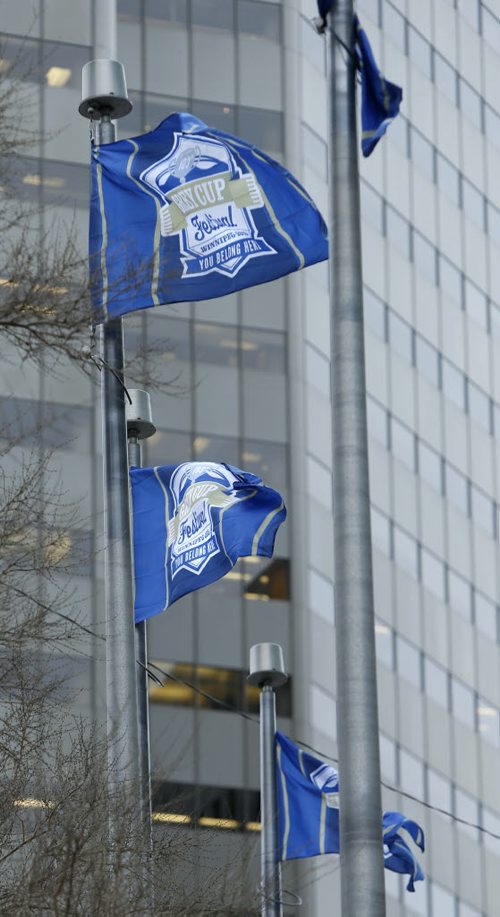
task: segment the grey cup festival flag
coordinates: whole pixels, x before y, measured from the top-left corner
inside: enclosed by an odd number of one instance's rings
[[[135,587],[135,618],[138,622],[161,612],[182,596],[214,582],[224,576],[241,556],[272,557],[277,530],[286,517],[286,509],[279,493],[264,484],[259,477],[228,464],[209,462],[189,462],[176,465],[131,469],[132,507]]]
[[[339,815],[339,775],[333,766],[307,753],[278,730],[275,745],[275,765],[278,794],[279,859],[286,860],[310,857],[322,854],[338,854],[340,850]],[[390,811],[383,813],[382,826],[385,868],[408,876],[407,890],[413,892],[415,881],[424,880],[424,874],[410,846],[400,832],[401,828],[408,835],[420,850],[424,851],[424,834],[419,825],[399,812]]]
[[[188,113],[173,113],[154,130],[138,137],[93,147],[90,228],[90,269],[94,322],[160,304],[214,298],[277,278],[328,258],[327,227],[307,192],[285,168],[249,143],[210,127]]]
[[[355,31],[355,48],[361,79],[361,122],[362,126],[361,141],[362,154],[367,157],[372,153],[376,145],[398,113],[403,96],[402,89],[398,86],[385,79],[377,65],[367,36],[356,15],[352,23]],[[318,10],[324,23],[334,4],[334,0],[318,0]]]

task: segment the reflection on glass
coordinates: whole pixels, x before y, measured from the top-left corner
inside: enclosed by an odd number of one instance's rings
[[[237,27],[239,32],[245,33],[272,40],[276,42],[280,41],[281,31],[281,6],[275,3],[255,3],[254,0],[237,0]]]
[[[162,684],[150,681],[149,696],[151,702],[175,706],[196,707],[206,709],[220,709],[226,706],[230,710],[243,710],[253,713],[258,713],[260,692],[258,688],[247,684],[247,670],[204,665],[186,662],[169,662],[153,660],[153,672]],[[291,716],[291,678],[276,694],[277,716]]]
[[[244,594],[245,598],[250,599],[269,601],[270,600],[289,601],[290,597],[290,564],[288,559],[284,558],[273,558],[271,562],[258,571],[255,576],[251,577],[246,584]]]
[[[201,26],[211,28],[216,28],[229,30],[233,30],[233,4],[232,0],[192,0],[191,5],[191,18],[193,26]]]

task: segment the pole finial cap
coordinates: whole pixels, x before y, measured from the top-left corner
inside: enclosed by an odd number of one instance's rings
[[[152,436],[156,432],[156,428],[152,420],[152,415],[150,398],[149,393],[143,390],[135,389],[127,389],[132,403],[126,403],[126,412],[127,430],[128,436],[136,436],[138,440],[146,439]]]
[[[250,650],[250,659],[249,674],[247,678],[250,684],[260,687],[267,685],[273,688],[279,688],[289,679],[284,667],[283,652],[280,645],[272,643],[261,643],[252,646]]]
[[[107,114],[113,119],[117,119],[129,114],[133,107],[128,97],[124,68],[122,64],[118,61],[107,59],[98,59],[87,62],[82,68],[82,101],[79,106],[79,111],[81,115],[90,119]]]

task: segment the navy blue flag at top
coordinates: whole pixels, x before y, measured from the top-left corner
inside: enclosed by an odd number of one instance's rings
[[[403,93],[401,88],[385,79],[381,73],[375,61],[372,50],[365,32],[360,25],[358,17],[354,15],[355,46],[361,77],[361,90],[362,94],[361,111],[361,123],[362,127],[361,142],[362,153],[365,157],[369,156],[399,111]],[[324,21],[333,6],[334,0],[318,0],[318,7],[320,15]]]
[[[362,94],[361,117],[362,126],[361,145],[363,156],[368,157],[393,120],[399,112],[400,105],[402,100],[402,89],[384,78],[377,66],[366,34],[359,24],[359,20],[355,16],[356,44],[361,75],[361,88]]]
[[[276,770],[278,799],[279,858],[283,861],[329,853],[338,854],[340,850],[339,827],[339,776],[334,767],[314,757],[301,749],[281,732],[276,732]],[[424,835],[417,823],[396,812],[384,812],[382,826],[384,849],[384,864],[386,868],[409,876],[407,887],[408,891],[414,891],[414,882],[423,879],[424,875],[413,853],[403,837],[399,833],[399,829],[404,829],[420,849],[424,851]]]
[[[90,271],[94,322],[155,305],[220,297],[247,287],[267,282],[328,258],[327,230],[323,219],[306,191],[286,169],[249,143],[209,127],[189,113],[170,114],[153,132],[92,148],[92,183],[90,225]]]
[[[272,557],[277,529],[286,517],[286,509],[279,493],[264,484],[260,478],[230,465],[210,462],[189,462],[178,465],[170,465],[148,468],[132,468],[130,472],[132,495],[135,592],[135,618],[138,622],[161,612],[182,596],[214,582],[224,576],[234,565],[239,557],[248,556]]]

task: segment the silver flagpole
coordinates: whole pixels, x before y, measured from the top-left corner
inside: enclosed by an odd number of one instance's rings
[[[356,114],[353,0],[335,0],[327,21],[329,70],[330,190],[330,281],[332,312],[333,471],[338,738],[340,785],[340,834],[342,917],[380,917],[385,914],[385,902],[374,620],[363,319],[361,238]]]
[[[139,789],[138,721],[133,604],[133,589],[129,507],[129,491],[124,376],[124,351],[122,317],[105,320],[101,325],[101,353],[103,364],[101,375],[105,535],[106,666],[107,682],[108,784],[112,800],[136,806]],[[114,141],[116,129],[111,118],[119,118],[129,113],[133,107],[128,99],[123,68],[117,61],[104,59],[91,61],[84,66],[82,77],[83,100],[79,108],[80,114],[92,120],[96,146]],[[105,220],[103,216],[103,247],[101,253],[102,265],[106,265],[106,243]],[[112,834],[118,830],[117,814],[112,803],[111,826]],[[103,299],[110,294],[104,280]]]
[[[139,727],[139,764],[142,793],[143,815],[146,835],[151,844],[152,814],[150,744],[147,664],[148,660],[146,620],[135,624],[137,672],[137,684]],[[130,466],[142,467],[142,452],[141,441],[152,436],[156,431],[152,418],[149,394],[141,390],[128,389],[132,403],[127,403],[126,408],[128,443],[128,456]]]
[[[260,699],[260,766],[261,812],[261,917],[281,917],[282,913],[281,867],[278,857],[279,846],[277,812],[277,793],[275,769],[275,741],[276,725],[275,690],[284,684],[288,677],[284,669],[282,649],[278,644],[263,643],[251,646],[248,682],[261,688]]]

